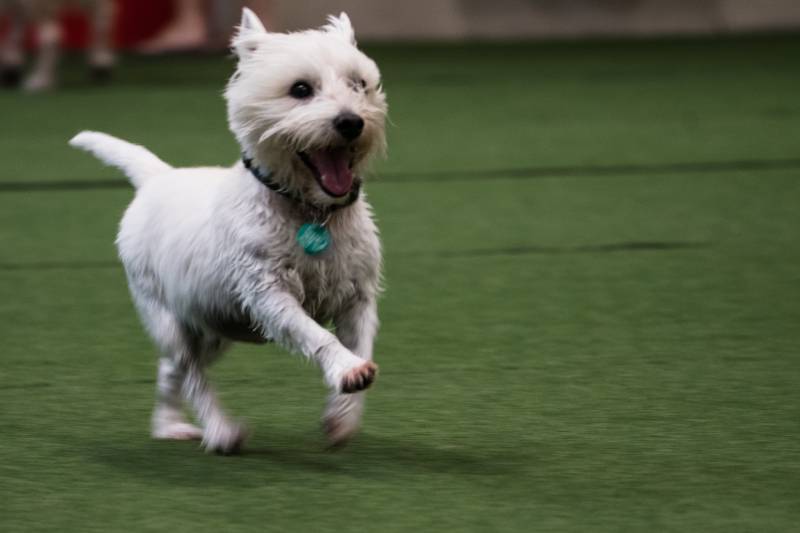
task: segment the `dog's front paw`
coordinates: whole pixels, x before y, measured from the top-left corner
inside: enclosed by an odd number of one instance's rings
[[[329,400],[322,418],[323,429],[331,446],[336,447],[341,445],[348,441],[359,429],[364,403],[364,394],[333,394]]]
[[[343,377],[341,382],[340,391],[346,394],[353,393],[367,389],[375,379],[379,367],[371,361],[368,361],[363,364],[346,372]]]
[[[210,423],[205,429],[202,441],[202,445],[207,452],[212,452],[224,455],[230,455],[239,453],[248,435],[246,428],[242,425],[223,420]]]

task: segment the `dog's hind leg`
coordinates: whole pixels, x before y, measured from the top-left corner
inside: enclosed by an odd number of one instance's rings
[[[237,453],[247,436],[247,432],[244,426],[230,419],[220,405],[213,387],[209,384],[204,371],[207,364],[219,355],[226,345],[218,338],[204,338],[199,341],[200,348],[198,353],[199,357],[194,357],[186,367],[186,376],[183,383],[183,395],[192,406],[203,427],[202,443],[206,450],[224,454]]]
[[[187,421],[183,413],[181,392],[186,373],[184,365],[179,361],[175,361],[171,355],[165,355],[160,358],[159,363],[157,383],[157,399],[152,418],[152,437],[158,439],[185,440],[202,439],[202,430]]]
[[[342,344],[356,355],[368,361],[372,361],[374,340],[378,327],[378,319],[376,302],[372,299],[358,299],[339,316],[334,319],[336,334]],[[343,394],[339,391],[335,391],[330,394],[322,419],[324,429],[331,444],[335,446],[343,443],[355,434],[359,427],[364,407],[365,395],[364,391],[351,394]]]
[[[156,401],[151,420],[151,433],[154,438],[179,440],[200,439],[202,435],[202,430],[188,422],[185,417],[182,404],[182,389],[187,373],[187,365],[197,355],[192,351],[196,344],[190,332],[167,310],[156,300],[144,296],[142,292],[132,291],[143,322],[161,353],[157,376]]]
[[[217,338],[205,337],[184,331],[170,342],[171,351],[162,357],[159,364],[157,395],[158,399],[153,415],[153,438],[181,440],[192,439],[202,439],[205,450],[223,453],[234,453],[238,451],[246,436],[244,427],[228,418],[218,401],[215,392],[207,380],[204,371],[208,364],[220,354],[225,345]],[[186,421],[183,414],[181,402],[184,398],[190,403],[203,427],[202,430]]]
[[[161,352],[159,364],[156,403],[152,418],[152,437],[159,439],[172,439],[176,440],[201,439],[206,450],[227,453],[237,451],[247,434],[241,426],[229,420],[216,399],[216,395],[204,376],[204,368],[221,353],[227,345],[217,337],[208,335],[187,326],[181,321],[156,298],[154,288],[149,286],[146,278],[139,278],[135,281],[131,280],[132,292],[143,323]],[[190,403],[203,426],[202,430],[186,421],[182,407],[183,398]]]
[[[246,435],[243,427],[227,418],[204,374],[205,369],[229,345],[218,337],[189,326],[164,305],[159,296],[159,286],[155,279],[144,270],[134,270],[126,266],[132,296],[144,325],[161,352],[158,375],[157,398],[152,419],[152,434],[154,438],[183,440],[201,438],[205,450],[232,453],[239,449]],[[182,408],[182,398],[191,405],[203,427],[202,430],[186,422]]]

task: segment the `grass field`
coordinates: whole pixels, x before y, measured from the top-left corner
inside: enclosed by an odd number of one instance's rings
[[[132,195],[119,174],[68,148],[65,140],[82,128],[100,129],[145,144],[175,165],[228,164],[238,152],[227,130],[220,93],[233,62],[222,58],[126,59],[114,85],[103,89],[85,87],[79,62],[69,64],[63,90],[43,96],[0,94],[0,531],[20,531],[680,531],[798,531],[800,513],[800,37],[787,36],[708,40],[449,46],[385,46],[368,48],[382,67],[391,108],[390,154],[368,187],[385,243],[387,292],[381,303],[382,328],[376,351],[382,374],[371,392],[362,435],[341,452],[327,453],[317,424],[325,393],[317,369],[272,347],[238,346],[214,368],[213,377],[230,412],[246,420],[253,435],[241,457],[205,456],[194,443],[151,442],[148,435],[156,356],[135,315],[113,245],[118,219]]]

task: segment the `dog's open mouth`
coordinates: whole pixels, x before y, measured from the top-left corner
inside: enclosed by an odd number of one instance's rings
[[[340,198],[350,193],[352,189],[354,180],[352,169],[352,153],[347,147],[340,147],[315,150],[306,152],[298,152],[299,157],[310,170],[325,193],[333,197]]]

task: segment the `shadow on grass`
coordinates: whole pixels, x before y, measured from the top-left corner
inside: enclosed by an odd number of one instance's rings
[[[90,462],[102,464],[125,475],[163,484],[194,486],[204,485],[250,487],[288,483],[319,476],[361,479],[380,479],[425,476],[433,474],[461,476],[505,476],[521,471],[520,466],[530,462],[531,458],[504,447],[489,451],[444,445],[440,446],[414,438],[397,439],[363,433],[347,446],[333,451],[326,449],[323,437],[307,433],[290,436],[284,435],[267,446],[257,442],[252,448],[246,447],[240,455],[224,456],[203,453],[196,442],[137,441],[96,443],[90,454]]]

